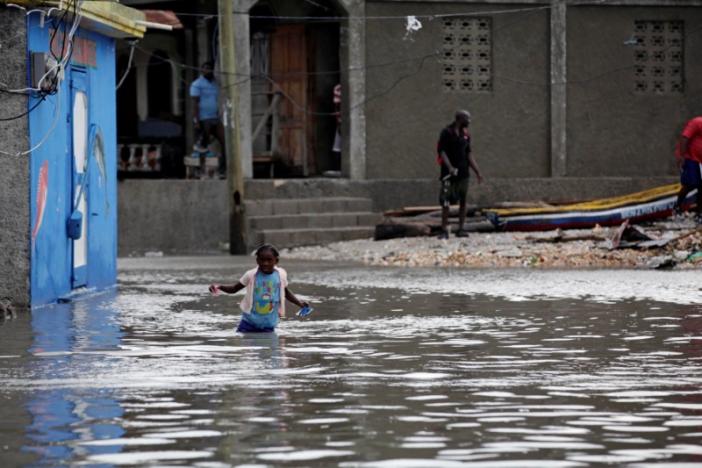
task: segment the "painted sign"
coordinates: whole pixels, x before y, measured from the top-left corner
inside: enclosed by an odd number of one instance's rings
[[[71,53],[71,62],[75,64],[96,68],[97,66],[97,47],[96,42],[82,37],[74,36],[73,41],[73,45]],[[50,44],[52,53],[55,57],[60,57],[69,51],[64,50],[64,33],[58,32]],[[50,30],[50,37],[53,37],[55,30]],[[66,43],[65,48],[69,47]]]

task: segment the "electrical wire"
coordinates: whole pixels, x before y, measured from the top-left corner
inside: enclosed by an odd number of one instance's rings
[[[49,94],[56,93],[55,89],[59,79],[60,74],[70,60],[73,52],[73,38],[80,22],[82,15],[80,12],[82,5],[85,0],[68,0],[66,7],[58,22],[58,26],[55,27],[50,40],[50,52],[54,57],[57,63],[53,66],[39,79],[37,88],[30,87],[19,89],[5,89],[5,91],[16,93],[29,93],[33,92],[42,94],[48,92],[42,89],[42,84],[48,77],[53,75],[49,88]],[[55,55],[53,49],[53,42],[62,24],[64,28],[63,41],[61,57]],[[74,15],[72,26],[67,36],[65,32],[67,27],[65,19],[71,6],[71,1],[73,6]],[[68,47],[68,53],[66,53],[66,47]]]
[[[40,84],[54,70],[58,71],[52,80],[52,86],[50,90],[46,91],[39,88],[28,88],[29,90],[38,91],[37,101],[24,115],[16,116],[11,120],[23,117],[35,110],[41,103],[46,101],[47,96],[51,95],[55,96],[56,105],[54,111],[54,115],[52,123],[49,129],[35,146],[27,150],[13,154],[0,149],[0,154],[19,157],[30,154],[38,149],[46,143],[57,126],[61,113],[61,93],[62,87],[59,82],[59,76],[71,59],[73,50],[73,40],[82,18],[82,5],[85,0],[73,0],[73,20],[68,35],[64,34],[64,40],[65,46],[62,46],[62,52],[66,53],[51,70],[45,74],[39,82]],[[65,18],[65,14],[63,14],[56,29],[60,28],[62,22],[64,22],[64,31],[66,31]],[[3,90],[8,93],[16,92],[18,90]],[[71,3],[67,3],[66,10],[70,8]]]
[[[415,72],[401,76],[384,91],[354,105],[354,107],[360,106],[371,100],[387,94],[401,82],[419,73],[423,68],[427,59],[438,55],[436,53],[428,55],[361,67],[351,67],[345,70],[287,73],[280,76],[339,74],[345,71],[350,72],[388,66],[420,60],[420,65]],[[362,16],[295,16],[251,15],[247,12],[236,11],[235,14],[246,15],[253,19],[315,20],[406,20],[408,15]],[[409,15],[429,20],[448,18],[520,13],[552,9],[551,5],[544,6],[486,11],[439,14],[423,14]],[[492,76],[496,80],[503,80],[521,84],[542,86],[576,84],[582,84],[599,79],[613,73],[633,67],[627,66],[613,69],[589,78],[577,80],[570,80],[559,83],[539,83],[499,76]],[[297,108],[314,115],[335,115],[335,113],[328,113],[314,112],[308,110],[281,90],[280,85],[270,76],[262,77],[273,83],[290,102]],[[135,46],[131,46],[129,64],[117,87],[119,90],[130,69],[135,47],[147,53],[152,52]],[[154,55],[158,60],[185,68],[201,71],[200,67],[196,67]],[[210,18],[218,18],[218,14],[203,14],[179,12],[174,13],[179,16],[190,16]],[[232,75],[244,77],[244,79],[229,86],[237,86],[251,80],[253,77],[238,73]],[[66,36],[64,32],[64,43],[62,47],[62,54],[65,50]],[[73,0],[74,14],[78,0]],[[219,71],[217,75],[229,75],[229,73]],[[67,15],[68,7],[63,12],[62,19]],[[72,36],[69,45],[72,54]],[[5,92],[13,92],[18,90],[1,90]],[[217,36],[213,34],[213,42]],[[32,110],[37,107],[36,103]],[[64,21],[64,31],[66,26]]]
[[[370,65],[363,67],[350,67],[344,71],[352,72],[357,71],[363,71],[371,69],[419,61],[420,65],[417,71],[411,74],[402,76],[384,92],[362,101],[354,105],[352,109],[359,107],[370,101],[390,92],[393,89],[401,82],[419,73],[423,68],[427,59],[439,57],[440,53],[438,51],[433,53],[409,58],[405,58],[393,61]],[[275,89],[280,90],[281,94],[292,103],[295,108],[302,109],[307,115],[324,116],[333,116],[337,114],[333,112],[319,112],[307,110],[290,96],[282,91],[280,84],[269,75],[265,75],[255,76],[235,73],[231,75],[246,77],[245,78],[229,85],[222,85],[219,89],[229,89],[237,87],[256,78],[262,78],[272,83]],[[190,69],[201,70],[200,67],[195,67],[153,54],[152,57],[164,63],[168,63]],[[313,75],[322,74],[340,74],[342,70],[337,71],[317,72],[304,73],[306,72],[285,74],[276,76],[277,79],[295,76],[309,74]],[[225,72],[215,72],[215,74],[224,75],[230,75]],[[151,52],[138,46],[136,47],[146,53]]]
[[[55,129],[60,119],[61,109],[61,88],[59,85],[57,92],[55,96],[57,104],[55,109],[54,118],[51,126],[39,142],[33,147],[27,150],[17,153],[16,156],[18,157],[30,154],[38,149],[45,144],[49,137]],[[4,154],[9,154],[1,150],[0,152]]]
[[[212,60],[216,66],[218,59],[219,51],[219,47],[217,47],[219,30],[219,22],[216,22],[212,37],[211,43],[211,47],[212,51],[211,52]]]
[[[583,85],[621,71],[633,68],[637,65],[618,67],[604,71],[594,76],[578,79],[565,80],[553,83],[547,82],[534,82],[496,75],[492,79],[532,86],[565,86],[570,84],[577,85]],[[426,14],[410,15],[418,18],[435,19],[471,16],[480,16],[510,13],[530,12],[551,9],[552,5],[541,5],[543,6],[512,9],[504,9],[487,11],[439,14],[430,15]],[[333,16],[322,17],[316,16],[287,16],[265,15],[248,15],[253,19],[274,19],[307,20],[323,18],[328,19],[346,19],[350,18],[357,19],[380,20],[406,20],[408,15],[374,16],[363,16],[355,17]],[[376,67],[388,66],[421,59],[423,57],[413,57],[411,58],[374,65],[369,65],[362,67],[351,67],[345,70],[305,72],[290,72],[280,76],[285,77],[300,76],[305,75],[310,76],[314,75],[337,74],[358,70],[366,70]],[[206,14],[175,12],[178,16],[191,16],[213,18],[219,16],[215,14]],[[200,71],[200,67],[195,67],[177,63],[169,59],[162,59],[182,67]],[[698,31],[702,28],[697,28],[686,33],[685,38]],[[246,77],[240,83],[248,81],[246,74],[234,73],[235,76]],[[214,75],[227,75],[227,72],[217,71]],[[238,11],[234,14],[249,14],[246,12]],[[147,49],[142,51],[150,53]]]
[[[436,52],[430,54],[426,54],[385,62],[358,67],[350,67],[343,69],[308,72],[288,72],[277,75],[283,77],[313,76],[328,75],[338,75],[342,73],[349,72],[348,73],[386,67],[401,64],[418,61],[428,57],[435,57],[439,54]],[[198,66],[194,66],[155,54],[152,51],[139,46],[135,46],[138,50],[163,63],[168,63],[182,68],[201,72],[202,68]],[[246,82],[256,77],[255,76],[241,73],[230,73],[222,71],[213,71],[214,75],[244,77],[245,79],[238,83]],[[147,66],[156,66],[148,64]]]
[[[37,88],[30,87],[14,89],[9,89],[6,85],[2,84],[2,91],[7,93],[22,94],[33,93],[31,92],[39,93],[43,92],[41,85],[47,77],[55,71],[59,62],[58,58],[53,53],[53,43],[57,33],[65,19],[68,10],[65,10],[58,21],[58,26],[54,27],[54,30],[51,35],[49,42],[49,48],[57,63],[56,65],[52,67],[39,79]],[[66,36],[64,33],[64,43],[65,45]],[[53,86],[56,77],[55,76],[52,82]]]
[[[0,122],[6,122],[15,120],[19,119],[28,115],[36,109],[46,98],[45,96],[41,96],[34,105],[27,110],[19,114],[12,117],[0,117]]]
[[[6,3],[6,6],[12,8],[16,8],[24,11],[26,16],[29,16],[34,13],[39,13],[43,15],[47,14],[44,10],[40,9],[36,9],[28,10],[24,7],[20,5],[12,3]]]
[[[33,147],[27,150],[16,153],[11,153],[0,149],[0,154],[3,154],[9,156],[21,157],[30,154],[38,149],[45,144],[49,137],[55,129],[60,119],[61,101],[61,87],[59,86],[57,92],[54,97],[56,102],[56,104],[53,121],[49,129],[38,143]],[[43,98],[38,102],[43,102],[47,98]]]
[[[279,79],[295,76],[302,76],[333,74],[337,75],[342,73],[388,66],[420,60],[420,66],[416,72],[400,76],[384,91],[353,105],[352,109],[361,106],[390,92],[401,82],[419,73],[425,65],[426,59],[439,56],[435,53],[424,56],[407,58],[379,64],[368,65],[361,67],[350,67],[345,70],[283,73],[275,77]],[[587,78],[564,80],[557,82],[540,81],[536,82],[512,78],[493,74],[492,79],[496,81],[503,81],[515,83],[522,85],[547,88],[553,86],[584,85],[604,78],[612,74],[633,68],[634,65],[613,68]],[[333,116],[337,113],[329,112],[316,112],[308,109],[297,101],[291,96],[283,91],[282,87],[270,76],[261,76],[268,81],[296,108],[310,115],[323,116]],[[441,15],[417,15],[417,17],[434,19],[438,18],[491,15],[496,13],[489,11],[482,11],[474,14],[456,13]],[[506,10],[497,10],[502,13],[530,12],[551,9],[551,5],[538,7]],[[232,75],[244,77],[244,79],[227,86],[234,87],[258,77],[237,73]],[[256,16],[250,18],[289,19],[307,19],[320,17],[298,17]],[[194,67],[159,57],[159,59],[184,68],[200,70],[200,67]],[[390,17],[363,17],[367,19],[406,19],[405,15]],[[688,37],[702,28],[697,28],[688,32],[684,35]],[[225,76],[230,74],[226,72],[218,71],[216,75]],[[213,15],[197,15],[213,18]],[[150,53],[150,51],[142,49],[145,53]]]
[[[65,50],[67,36],[66,35],[66,24],[65,19],[67,15],[69,10],[68,9],[64,10],[62,15],[58,22],[59,26],[55,27],[51,35],[49,42],[49,52],[51,53],[55,60],[60,61],[60,58],[63,57]],[[54,51],[54,41],[58,33],[61,24],[63,24],[64,31],[63,32],[63,36],[62,47],[60,56],[57,56]]]
[[[479,11],[439,14],[416,14],[394,15],[382,15],[374,16],[370,15],[352,16],[303,16],[252,15],[246,11],[233,11],[234,15],[243,15],[253,19],[297,20],[302,21],[313,21],[317,20],[326,21],[339,21],[352,20],[356,21],[377,20],[400,20],[405,21],[408,16],[413,16],[419,19],[425,19],[429,20],[456,17],[482,16],[486,15],[507,14],[541,10],[552,9],[552,5],[541,5],[543,6],[519,8]],[[213,18],[220,16],[217,14],[212,14],[181,12],[174,12],[177,16]]]
[[[116,87],[116,91],[120,89],[127,77],[131,69],[136,45],[138,41],[131,41],[130,48],[129,57],[126,69],[118,83]]]
[[[71,5],[71,0],[68,0],[66,7],[58,26],[54,29],[50,42],[50,51],[57,63],[39,80],[38,85],[39,92],[44,95],[49,94],[56,94],[61,79],[61,75],[71,60],[74,48],[73,44],[73,40],[82,16],[80,9],[85,0],[80,0],[80,5],[77,0],[73,0],[73,22],[67,35],[66,32],[68,27],[65,19]],[[53,43],[61,24],[63,23],[63,36],[61,53],[58,57],[53,50]],[[42,89],[42,84],[47,77],[52,75],[51,81],[47,90]]]
[[[420,60],[419,65],[415,71],[400,76],[388,87],[384,90],[378,93],[364,99],[359,102],[352,105],[348,110],[353,110],[381,97],[385,96],[398,86],[401,82],[418,74],[423,70],[425,64],[428,59],[439,55],[439,53],[423,56]],[[297,102],[294,98],[284,91],[279,83],[266,74],[263,78],[270,82],[276,91],[286,98],[294,107],[307,115],[320,116],[336,116],[338,112],[317,112],[308,110],[307,107]]]

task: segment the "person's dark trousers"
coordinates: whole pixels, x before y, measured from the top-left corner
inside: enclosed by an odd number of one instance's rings
[[[197,140],[200,146],[205,149],[209,146],[212,136],[217,137],[217,127],[219,124],[219,120],[215,119],[201,120],[199,130],[197,134]]]
[[[676,203],[676,210],[682,211],[682,207],[685,199],[689,193],[693,190],[697,189],[696,200],[696,212],[698,216],[702,216],[702,183],[696,187],[683,185],[680,191],[679,191]]]
[[[202,148],[207,149],[213,136],[219,141],[221,149],[220,156],[218,163],[218,171],[221,177],[226,176],[226,163],[224,130],[223,126],[218,119],[207,119],[202,121],[201,121],[197,139]],[[204,171],[204,156],[201,154],[201,166]]]
[[[702,175],[699,162],[688,159],[684,159],[681,169],[681,176],[680,180],[682,187],[678,194],[675,210],[678,211],[682,211],[682,207],[686,197],[692,190],[697,189],[696,200],[696,212],[698,216],[702,216]]]

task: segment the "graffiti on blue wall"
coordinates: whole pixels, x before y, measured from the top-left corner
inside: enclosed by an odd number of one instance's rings
[[[31,287],[33,305],[53,302],[79,288],[100,289],[114,285],[116,278],[117,226],[116,145],[115,40],[90,31],[78,29],[73,41],[71,60],[55,93],[46,98],[29,116],[30,148],[38,147],[31,153],[31,234],[32,264]],[[35,52],[51,54],[52,30],[49,24],[42,25],[36,16],[28,19],[28,56]]]

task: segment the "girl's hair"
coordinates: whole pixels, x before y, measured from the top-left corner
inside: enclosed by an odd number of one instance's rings
[[[279,253],[277,249],[271,244],[264,244],[262,245],[256,249],[255,254],[257,256],[259,256],[262,252],[269,251],[273,254],[273,255],[277,260],[279,257]]]

